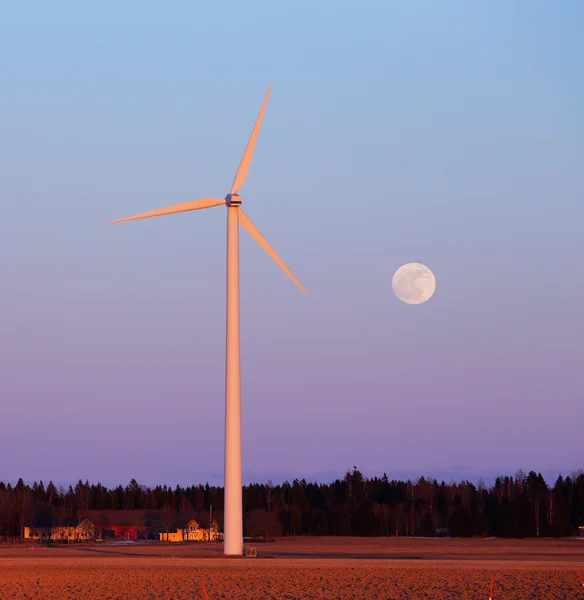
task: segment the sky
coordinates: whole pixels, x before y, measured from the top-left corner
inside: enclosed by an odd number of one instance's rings
[[[355,466],[368,476],[474,478],[534,470],[551,479],[584,466],[582,340],[584,336],[584,202],[584,70],[583,4],[579,1],[403,2],[191,2],[105,1],[91,4],[56,2],[5,2],[0,8],[0,480],[125,483],[134,478],[147,485],[223,484],[226,209],[220,208],[114,225],[109,220],[203,196],[224,196],[228,191],[269,83],[273,87],[249,175],[241,193],[245,210],[309,293],[304,296],[243,230],[240,236],[243,454],[243,481],[333,480]],[[391,278],[407,262],[422,262],[436,274],[435,295],[423,305],[405,305],[392,294]]]

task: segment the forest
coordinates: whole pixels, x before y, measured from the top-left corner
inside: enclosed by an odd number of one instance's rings
[[[579,526],[584,525],[584,471],[578,471],[549,485],[539,473],[518,471],[514,476],[500,476],[490,488],[480,482],[476,485],[468,481],[444,483],[422,477],[415,482],[390,480],[387,476],[367,478],[355,466],[345,476],[330,483],[321,483],[298,480],[275,485],[270,482],[249,484],[243,488],[245,535],[266,538],[306,535],[365,536],[433,536],[438,535],[528,538],[533,537],[563,537],[577,534]],[[194,485],[189,487],[145,486],[132,479],[126,487],[108,488],[102,485],[79,481],[66,489],[40,481],[28,486],[20,479],[15,485],[0,483],[0,539],[22,539],[24,525],[36,519],[75,518],[78,511],[127,509],[162,510],[173,516],[197,515],[202,519],[208,518],[209,512],[222,528],[223,492],[221,487]]]

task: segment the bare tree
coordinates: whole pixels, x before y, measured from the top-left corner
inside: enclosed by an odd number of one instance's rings
[[[375,517],[379,520],[382,525],[384,534],[385,535],[389,536],[389,523],[390,509],[388,504],[384,503],[374,503],[373,509]]]
[[[281,524],[278,519],[277,511],[266,511],[259,509],[255,509],[246,513],[244,520],[244,530],[250,537],[262,538],[266,541],[274,537],[280,536],[282,531]]]
[[[167,504],[163,507],[162,516],[162,523],[163,529],[166,534],[166,541],[168,541],[168,534],[170,530],[172,523],[175,518],[175,513],[173,509]]]
[[[275,496],[275,491],[274,489],[272,480],[268,480],[265,487],[266,489],[266,496],[267,510],[270,511],[272,502]]]
[[[7,490],[0,490],[0,531],[4,533],[6,541],[8,541],[14,512],[13,500],[11,492]]]
[[[16,497],[16,508],[18,513],[19,535],[21,542],[24,537],[24,524],[32,518],[33,514],[33,503],[30,488],[24,485],[22,479],[19,479],[17,486],[15,487]]]
[[[395,536],[400,536],[403,521],[404,509],[404,502],[400,500],[395,505],[394,512],[395,516],[395,520],[394,527]]]
[[[523,494],[526,477],[526,474],[520,468],[515,475],[515,479],[521,495],[522,494]]]

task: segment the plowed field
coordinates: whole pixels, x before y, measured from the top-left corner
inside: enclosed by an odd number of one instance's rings
[[[233,559],[219,557],[220,547],[194,544],[163,544],[101,545],[66,547],[0,547],[0,596],[2,600],[27,598],[40,600],[75,599],[142,599],[205,600],[203,582],[210,600],[219,599],[400,599],[465,600],[488,599],[491,577],[495,578],[493,599],[522,600],[584,600],[584,589],[577,572],[584,572],[584,543],[573,540],[502,541],[498,540],[400,540],[310,538],[279,541],[275,543],[258,545],[259,558]]]

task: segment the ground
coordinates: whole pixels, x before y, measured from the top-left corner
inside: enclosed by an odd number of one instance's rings
[[[325,600],[371,599],[488,600],[492,576],[494,580],[493,599],[522,600],[584,600],[584,587],[577,572],[584,574],[584,540],[549,540],[345,538],[286,538],[267,544],[258,544],[259,558],[223,559],[220,544],[182,544],[138,543],[45,547],[34,545],[0,546],[0,598],[45,600],[70,599],[124,599],[205,600],[205,590],[209,599],[276,599],[281,600],[320,599]]]

